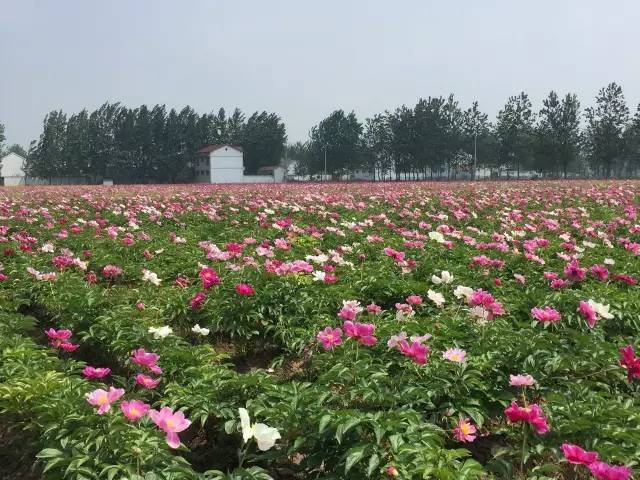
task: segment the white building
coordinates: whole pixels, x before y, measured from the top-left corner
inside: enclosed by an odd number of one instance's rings
[[[277,183],[283,181],[284,176],[277,168],[269,167],[273,169],[267,171],[260,169],[263,174],[255,175],[244,175],[244,169],[243,152],[241,147],[237,146],[222,144],[210,144],[197,151],[194,166],[195,174],[197,183]]]
[[[25,185],[25,174],[23,169],[26,159],[18,154],[12,152],[4,156],[0,161],[0,186],[10,186]]]

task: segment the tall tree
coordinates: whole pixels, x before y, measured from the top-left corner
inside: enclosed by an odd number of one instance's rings
[[[362,137],[363,157],[363,162],[368,169],[372,171],[375,179],[377,173],[381,178],[385,178],[391,171],[392,165],[392,133],[389,121],[389,115],[385,111],[385,114],[377,114],[372,117],[365,120],[364,129]]]
[[[15,153],[25,158],[25,160],[28,156],[28,151],[23,147],[19,144],[15,143],[6,148],[4,154]]]
[[[3,150],[3,146],[6,139],[5,134],[5,127],[1,122],[0,125],[0,152],[1,154]]]
[[[354,112],[347,114],[342,110],[336,110],[311,129],[310,135],[311,139],[311,147],[318,166],[317,171],[324,171],[324,160],[326,154],[326,169],[333,179],[339,179],[341,175],[353,170],[359,161],[358,157],[360,153],[360,136],[362,132],[362,124],[358,121]]]
[[[65,114],[61,111],[53,111],[46,115],[43,124],[43,132],[33,150],[28,157],[25,167],[25,172],[32,176],[45,177],[52,177],[62,175],[66,173],[64,170],[65,162],[64,154],[66,138],[66,129],[67,119]]]
[[[295,175],[304,177],[309,176],[313,173],[312,167],[313,159],[309,144],[308,142],[301,142],[299,141],[286,147],[286,154],[289,164],[294,165],[294,169]]]
[[[580,104],[575,94],[567,94],[561,101],[555,91],[551,91],[548,96],[543,102],[543,107],[539,113],[539,122],[536,128],[536,155],[535,164],[538,170],[552,172],[557,176],[560,170],[566,179],[569,165],[576,160],[579,150],[580,131],[579,130],[580,120],[579,116]]]
[[[586,109],[587,126],[586,133],[586,143],[592,165],[606,178],[610,177],[616,160],[620,159],[623,152],[624,142],[623,133],[629,117],[629,111],[621,88],[615,82],[600,90],[596,98],[596,106]]]
[[[506,167],[507,171],[515,169],[519,179],[521,168],[528,167],[533,155],[533,126],[534,118],[531,101],[526,93],[522,92],[518,95],[510,97],[505,105],[498,115],[496,127],[496,134],[499,146],[498,159],[500,167]]]
[[[260,167],[280,165],[283,156],[286,140],[286,132],[285,125],[277,114],[264,112],[256,112],[249,117],[243,130],[243,139],[241,143],[244,150],[244,162],[246,173],[255,174]]]
[[[627,164],[627,171],[630,175],[640,167],[640,103],[633,118],[625,130],[624,137],[624,158]]]

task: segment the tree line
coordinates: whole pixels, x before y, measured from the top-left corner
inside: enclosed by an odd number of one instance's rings
[[[582,110],[577,95],[569,93],[560,96],[552,90],[536,112],[527,93],[510,96],[493,123],[475,101],[465,109],[454,96],[420,98],[413,107],[404,105],[359,121],[354,112],[334,111],[310,130],[308,141],[287,145],[285,125],[276,113],[256,112],[247,118],[238,108],[230,116],[221,108],[217,113],[199,114],[188,105],[179,111],[160,105],[129,108],[117,103],[106,103],[93,112],[85,110],[69,115],[57,109],[45,115],[42,134],[26,152],[17,144],[7,149],[27,156],[26,170],[28,175],[40,177],[74,176],[94,179],[109,178],[118,183],[168,183],[193,181],[194,175],[193,160],[198,149],[209,143],[226,143],[243,146],[246,174],[254,174],[263,165],[294,164],[297,178],[345,178],[358,171],[377,179],[473,178],[477,171],[498,178],[520,177],[524,172],[548,178],[558,178],[578,175],[603,178],[636,176],[640,168],[640,105],[632,116],[619,85],[612,83],[599,91],[593,106]],[[4,128],[0,123],[0,153],[4,140]]]
[[[31,143],[25,169],[28,175],[38,177],[84,177],[92,179],[111,179],[117,183],[171,183],[192,181],[194,177],[193,161],[198,150],[204,145],[212,143],[242,145],[244,152],[244,166],[247,174],[254,173],[262,166],[279,164],[283,155],[286,139],[285,125],[276,113],[256,112],[247,118],[237,107],[229,117],[223,108],[216,113],[198,114],[189,105],[178,111],[162,105],[128,108],[118,103],[106,103],[93,112],[85,110],[69,115],[59,110],[48,113],[43,120],[43,131],[37,141]]]
[[[640,168],[640,105],[632,118],[619,85],[612,83],[598,91],[594,106],[581,111],[578,96],[570,93],[560,96],[552,90],[543,101],[541,110],[535,112],[527,94],[523,92],[509,98],[493,123],[479,108],[478,101],[464,110],[454,96],[420,98],[414,107],[401,106],[392,111],[377,114],[361,123],[353,112],[335,111],[311,129],[309,141],[296,143],[288,147],[288,157],[296,160],[296,174],[302,176],[341,178],[358,170],[368,172],[378,179],[408,179],[472,177],[478,169],[488,170],[493,177],[520,177],[522,172],[552,178],[566,177],[572,174],[605,178],[635,176]]]

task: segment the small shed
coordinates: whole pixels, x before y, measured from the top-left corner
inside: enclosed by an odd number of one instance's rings
[[[266,166],[260,167],[257,171],[257,175],[269,175],[273,177],[273,183],[282,183],[285,179],[285,167],[278,165],[276,166]]]
[[[25,177],[24,166],[26,159],[17,153],[11,152],[0,159],[0,186],[12,186],[25,185]]]

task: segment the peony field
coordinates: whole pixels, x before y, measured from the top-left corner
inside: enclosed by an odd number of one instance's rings
[[[165,185],[22,187],[0,190],[0,463],[18,478],[90,480],[501,479],[628,480],[640,474],[640,181],[573,181],[409,182],[243,185]]]

